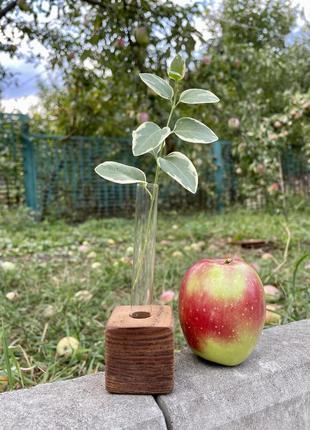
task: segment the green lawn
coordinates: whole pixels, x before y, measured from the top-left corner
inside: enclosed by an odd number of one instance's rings
[[[103,334],[106,320],[115,305],[129,303],[133,233],[133,221],[121,219],[90,220],[80,225],[69,225],[62,221],[35,223],[24,211],[0,213],[0,262],[14,262],[15,269],[6,271],[0,268],[0,313],[5,331],[0,348],[0,377],[5,381],[9,361],[12,368],[11,384],[16,388],[59,379],[63,379],[95,372],[104,368],[104,349]],[[279,215],[263,213],[248,213],[232,208],[229,213],[221,215],[199,214],[187,216],[180,216],[173,213],[166,214],[159,219],[156,276],[155,302],[163,290],[174,290],[177,294],[182,276],[192,263],[204,257],[240,255],[248,262],[256,263],[263,282],[278,286],[284,292],[283,307],[280,311],[283,323],[296,319],[310,318],[310,257],[304,259],[299,266],[294,284],[293,273],[298,261],[310,248],[310,213],[297,212],[289,216],[288,224],[291,235],[287,260],[280,269],[276,270],[283,260],[287,237],[284,218]],[[57,343],[65,336],[75,336],[80,342],[80,350],[70,358],[60,357],[56,352]],[[245,249],[233,242],[245,239],[261,239],[271,242],[262,249]],[[176,317],[176,351],[185,345]],[[92,294],[87,296],[75,295],[81,290],[87,290]],[[14,300],[9,300],[6,295],[10,292],[15,292]],[[7,350],[3,341],[7,340],[11,347]]]

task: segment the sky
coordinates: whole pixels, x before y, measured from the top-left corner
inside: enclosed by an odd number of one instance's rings
[[[38,84],[40,80],[46,82],[56,81],[60,82],[60,76],[50,71],[47,59],[48,53],[46,49],[39,43],[35,41],[29,46],[25,41],[21,46],[22,53],[28,54],[30,49],[33,52],[40,53],[42,58],[38,64],[30,63],[21,58],[10,58],[8,54],[4,53],[0,53],[0,63],[6,67],[9,71],[13,73],[16,79],[6,81],[1,84],[2,94],[1,106],[4,111],[9,112],[14,112],[18,111],[22,113],[28,113],[32,106],[39,104],[38,91]],[[306,18],[310,21],[310,0],[295,0],[295,4],[301,6],[304,10]],[[173,0],[180,5],[188,4],[188,0]],[[202,21],[196,23],[199,30],[204,30],[204,24]],[[2,42],[0,38],[0,43]]]

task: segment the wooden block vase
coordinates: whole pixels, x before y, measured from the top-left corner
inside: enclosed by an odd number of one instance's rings
[[[126,394],[165,394],[171,392],[173,388],[174,378],[174,333],[172,308],[168,306],[152,305],[150,316],[142,319],[143,312],[149,312],[150,306],[135,306],[135,311],[139,311],[140,318],[131,317],[132,310],[130,306],[119,306],[114,309],[108,321],[105,334],[105,378],[107,391],[111,393]]]

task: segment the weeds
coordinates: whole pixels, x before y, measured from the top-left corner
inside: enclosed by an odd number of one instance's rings
[[[6,331],[3,324],[2,325],[2,331],[1,336],[2,346],[4,361],[5,370],[8,382],[9,389],[12,390],[14,387],[14,379],[12,371],[11,354],[10,350],[9,349],[8,340],[7,336]]]

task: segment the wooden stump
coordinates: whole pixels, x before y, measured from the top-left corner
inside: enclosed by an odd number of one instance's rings
[[[129,394],[165,394],[171,392],[173,388],[174,372],[174,344],[172,307],[166,306],[152,305],[151,314],[149,318],[134,318],[130,316],[131,312],[131,306],[120,306],[115,308],[107,324],[105,336],[105,360],[106,364],[105,371],[106,388],[110,393]],[[139,312],[149,312],[149,307],[139,306]]]

